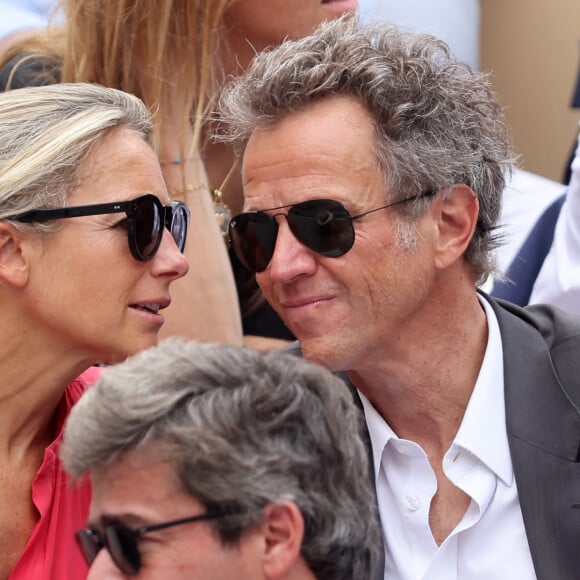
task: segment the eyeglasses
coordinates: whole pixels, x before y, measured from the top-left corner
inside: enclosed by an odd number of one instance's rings
[[[225,516],[225,512],[208,512],[194,516],[170,521],[153,525],[137,528],[130,528],[119,522],[108,523],[102,531],[91,529],[83,529],[76,532],[75,537],[78,544],[88,565],[91,566],[101,549],[106,548],[112,560],[120,571],[126,575],[134,575],[138,573],[142,565],[141,557],[138,546],[138,541],[144,534],[188,523],[211,520]]]
[[[189,208],[183,202],[175,201],[167,206],[163,206],[158,198],[151,194],[145,194],[133,200],[113,203],[34,210],[15,216],[3,219],[27,223],[113,213],[126,213],[127,217],[128,242],[131,253],[136,260],[146,261],[152,258],[157,251],[162,239],[164,226],[169,230],[179,249],[182,253],[185,245],[190,218]]]
[[[291,231],[298,241],[316,253],[328,257],[338,257],[347,253],[353,246],[355,239],[353,221],[380,210],[417,199],[434,195],[434,191],[423,192],[356,215],[350,215],[347,209],[340,202],[330,199],[317,199],[305,201],[294,205],[286,205],[259,211],[242,213],[232,218],[229,225],[229,233],[231,244],[238,258],[247,269],[254,272],[263,272],[273,257],[278,231],[278,225],[275,218],[280,215],[285,215]],[[278,213],[270,215],[265,212],[286,208],[290,208],[286,214]]]

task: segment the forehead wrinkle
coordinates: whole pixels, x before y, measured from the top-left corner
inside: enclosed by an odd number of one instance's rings
[[[319,102],[268,125],[257,128],[250,138],[244,156],[242,167],[242,179],[245,201],[244,210],[257,209],[261,206],[276,207],[290,201],[297,203],[307,198],[330,198],[342,200],[348,199],[357,206],[365,207],[367,196],[384,195],[384,177],[378,163],[375,128],[371,116],[361,103],[352,98],[333,98]]]
[[[304,109],[290,114],[264,126],[256,128],[249,140],[246,150],[252,149],[255,155],[257,149],[261,158],[277,154],[276,148],[271,147],[264,151],[264,140],[278,140],[283,148],[290,153],[296,151],[299,157],[305,157],[304,152],[315,147],[320,151],[327,148],[332,157],[345,156],[368,160],[369,154],[375,154],[376,132],[374,122],[369,112],[358,99],[348,96],[339,96],[326,99],[313,103]],[[352,144],[353,140],[366,145],[366,151]],[[256,140],[262,147],[256,148]]]
[[[306,154],[304,152],[294,157],[288,157],[282,158],[272,155],[273,159],[269,160],[267,155],[261,156],[259,166],[254,163],[248,167],[244,166],[243,171],[243,186],[247,187],[256,184],[260,185],[267,181],[269,186],[290,179],[294,180],[298,179],[311,180],[318,178],[338,180],[346,176],[341,171],[337,171],[337,161],[341,160],[335,155],[322,152]],[[357,175],[369,167],[376,166],[373,159],[366,159],[355,165],[349,175]],[[297,168],[301,168],[299,172],[295,172]]]

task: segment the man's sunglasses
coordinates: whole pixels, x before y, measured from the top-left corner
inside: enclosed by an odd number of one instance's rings
[[[380,210],[424,197],[431,197],[435,192],[429,191],[424,193],[411,196],[356,215],[351,215],[341,202],[330,199],[317,199],[305,201],[294,205],[285,205],[260,211],[242,213],[232,218],[229,225],[229,235],[232,246],[238,258],[247,269],[254,272],[261,272],[265,270],[272,258],[274,253],[278,230],[277,216],[285,216],[291,231],[298,241],[311,250],[326,257],[338,257],[347,253],[353,246],[355,239],[353,221]],[[287,213],[277,213],[270,215],[266,212],[278,210],[290,207]]]
[[[142,562],[138,546],[138,541],[144,534],[188,523],[216,519],[224,516],[225,512],[208,512],[198,515],[138,528],[130,528],[119,522],[114,522],[106,524],[103,531],[92,529],[83,529],[76,532],[75,537],[78,544],[88,565],[91,566],[101,549],[105,548],[118,569],[124,574],[129,576],[137,574],[141,568]]]
[[[146,261],[152,258],[158,250],[163,235],[164,227],[168,229],[180,251],[184,250],[190,217],[189,209],[183,202],[175,201],[167,206],[163,206],[158,198],[151,194],[145,194],[133,200],[113,203],[34,210],[15,216],[3,219],[27,223],[38,222],[67,218],[125,212],[127,216],[128,241],[130,250],[135,260]]]

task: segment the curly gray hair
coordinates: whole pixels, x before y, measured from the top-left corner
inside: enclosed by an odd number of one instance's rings
[[[255,129],[275,122],[319,100],[339,95],[354,96],[365,106],[374,120],[376,136],[375,150],[391,199],[397,200],[419,192],[444,191],[455,184],[467,184],[479,198],[480,212],[476,230],[465,255],[477,279],[482,279],[494,270],[492,251],[501,241],[496,231],[506,177],[514,161],[510,140],[500,106],[494,94],[488,75],[473,70],[455,59],[444,42],[428,35],[405,33],[393,26],[377,24],[361,26],[355,18],[343,18],[323,24],[312,36],[290,42],[258,55],[244,76],[233,80],[222,93],[219,110],[221,123],[216,138],[233,144],[238,154],[242,154],[250,136]],[[400,218],[406,217],[409,222],[426,212],[429,199],[422,199],[396,209]]]

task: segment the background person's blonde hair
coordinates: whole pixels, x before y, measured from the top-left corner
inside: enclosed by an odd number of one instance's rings
[[[59,0],[67,23],[63,26],[54,25],[13,46],[0,63],[0,67],[16,55],[28,54],[34,60],[41,58],[55,59],[53,81],[98,83],[128,92],[141,98],[152,112],[158,112],[160,119],[155,128],[157,132],[165,119],[177,115],[184,118],[184,135],[174,135],[186,147],[199,148],[203,124],[212,105],[217,78],[221,75],[216,56],[219,51],[221,24],[225,10],[232,0]],[[188,119],[193,127],[194,137],[192,144],[184,143]],[[173,102],[178,88],[181,102]]]

